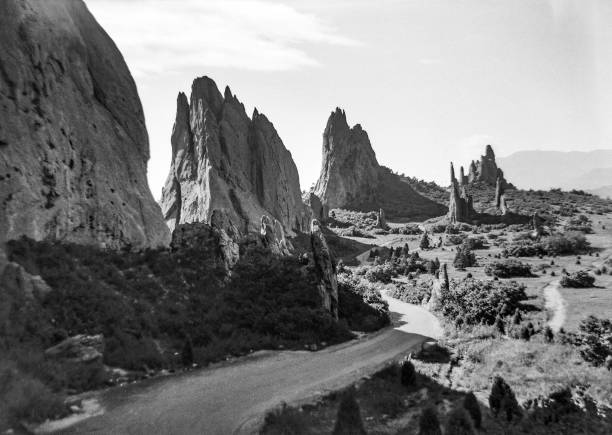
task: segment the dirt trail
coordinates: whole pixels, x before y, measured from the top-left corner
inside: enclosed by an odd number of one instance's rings
[[[123,388],[113,388],[102,394],[99,400],[106,412],[57,433],[140,434],[214,434],[253,433],[266,411],[283,403],[300,403],[308,401],[329,391],[344,387],[365,376],[372,374],[387,364],[418,348],[429,337],[422,335],[430,331],[433,336],[439,335],[438,324],[433,315],[423,313],[421,308],[387,298],[391,303],[395,328],[389,328],[367,337],[314,352],[303,351],[261,352],[222,367],[197,371],[136,384]],[[413,323],[416,314],[421,321]]]

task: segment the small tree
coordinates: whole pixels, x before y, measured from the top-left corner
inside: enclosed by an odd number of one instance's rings
[[[501,412],[505,412],[508,421],[512,420],[513,416],[520,415],[520,409],[514,393],[508,384],[501,377],[497,376],[494,379],[489,398],[489,405],[492,412],[496,416]]]
[[[356,400],[354,388],[352,386],[344,393],[338,409],[337,420],[333,431],[333,435],[365,435],[366,433],[361,417],[359,406]]]
[[[480,406],[476,397],[473,392],[469,392],[464,399],[463,405],[464,409],[468,412],[476,428],[481,428],[482,416]]]
[[[546,326],[544,332],[545,340],[549,343],[553,342],[554,338],[554,335],[552,329],[551,330],[550,326]]]
[[[436,410],[431,407],[427,407],[422,411],[419,421],[419,435],[442,435],[441,429]]]
[[[183,366],[192,366],[194,362],[194,358],[193,345],[190,337],[188,335],[185,340],[181,354],[181,359]]]
[[[401,367],[401,381],[402,385],[407,386],[414,386],[416,383],[416,371],[414,366],[410,360],[407,359],[402,362]]]
[[[409,253],[409,247],[407,243],[405,243],[403,248],[402,249],[402,255],[403,257],[407,257]]]
[[[447,420],[445,434],[461,435],[470,435],[474,434],[474,428],[470,417],[463,408],[455,408],[449,415]]]
[[[521,323],[522,319],[522,315],[519,309],[520,308],[516,308],[515,313],[514,313],[512,318],[512,322],[514,325],[518,325]]]
[[[526,341],[529,341],[531,336],[531,332],[529,328],[527,326],[523,326],[520,331],[520,338]]]
[[[495,322],[494,324],[499,333],[504,334],[505,334],[505,324],[503,318],[498,314],[495,320]]]
[[[427,231],[425,231],[422,236],[420,242],[420,248],[424,250],[429,249],[430,247],[429,239]]]

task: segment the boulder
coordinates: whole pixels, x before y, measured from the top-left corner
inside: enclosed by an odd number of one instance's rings
[[[184,93],[180,93],[177,100],[177,111],[171,139],[172,151],[171,169],[163,189],[161,204],[166,223],[172,229],[181,224],[201,222],[210,223],[214,210],[221,210],[241,235],[259,232],[262,215],[267,215],[277,220],[287,234],[292,235],[299,231],[307,231],[310,214],[302,201],[298,172],[290,152],[285,148],[272,123],[255,109],[251,118],[246,114],[244,106],[228,88],[221,95],[213,79],[202,77],[194,80],[189,101]]]
[[[147,162],[149,158],[149,143],[142,107],[134,81],[121,54],[112,40],[95,20],[82,0],[1,0],[0,5],[0,182],[0,244],[24,235],[36,240],[48,239],[118,248],[166,245],[171,236],[163,221],[161,211],[150,192],[147,181]]]
[[[56,345],[45,350],[45,355],[75,363],[89,363],[102,360],[104,349],[104,338],[102,334],[94,335],[87,335],[81,334],[66,339]]]
[[[314,266],[319,282],[318,287],[322,302],[322,306],[331,313],[334,318],[338,319],[338,289],[336,265],[318,220],[314,219],[311,224],[311,246]]]

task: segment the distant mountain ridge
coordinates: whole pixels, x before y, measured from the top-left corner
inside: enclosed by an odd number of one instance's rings
[[[525,189],[548,189],[552,188],[573,189],[582,189],[596,192],[600,188],[612,185],[612,150],[578,151],[565,152],[555,151],[520,151],[503,158],[498,159],[507,176],[511,179],[517,187]]]

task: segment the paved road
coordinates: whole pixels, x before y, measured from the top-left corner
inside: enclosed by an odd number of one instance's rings
[[[100,401],[105,410],[104,414],[93,417],[59,433],[139,434],[217,434],[252,433],[267,410],[284,402],[291,403],[304,402],[325,392],[346,386],[362,377],[373,373],[389,362],[417,349],[426,338],[422,335],[406,332],[401,325],[396,324],[397,328],[389,328],[371,336],[314,352],[302,351],[267,352],[245,358],[222,367],[201,370],[181,375],[157,379],[123,388],[110,389],[100,397]],[[407,312],[395,313],[394,319],[401,319],[401,315],[409,315],[412,305],[400,304]]]

